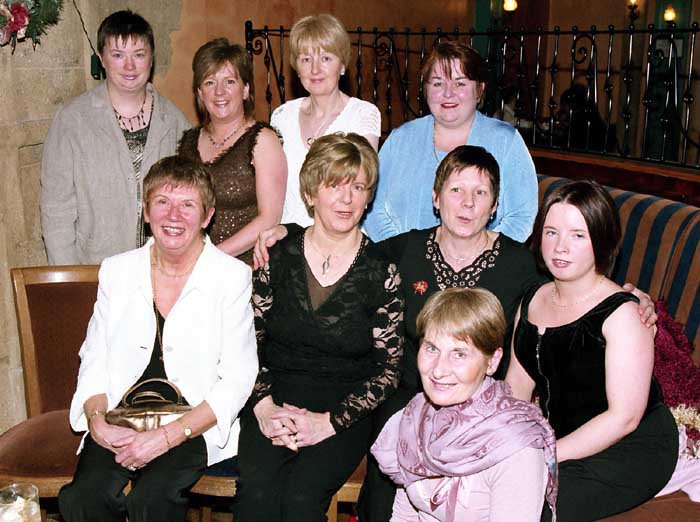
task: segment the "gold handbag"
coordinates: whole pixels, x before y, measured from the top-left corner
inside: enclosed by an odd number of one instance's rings
[[[176,420],[193,408],[185,404],[180,391],[176,385],[166,379],[154,378],[145,380],[131,387],[123,396],[118,407],[108,411],[105,417],[107,423],[133,429],[139,432],[153,430]],[[162,388],[162,392],[155,389],[147,389],[147,388]],[[165,397],[169,394],[173,397]]]

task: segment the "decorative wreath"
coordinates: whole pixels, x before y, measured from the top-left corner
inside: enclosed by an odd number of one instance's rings
[[[27,39],[31,39],[34,47],[40,43],[40,37],[45,34],[49,26],[56,24],[59,19],[59,14],[64,0],[0,0],[0,46],[11,44],[13,53],[17,42]]]

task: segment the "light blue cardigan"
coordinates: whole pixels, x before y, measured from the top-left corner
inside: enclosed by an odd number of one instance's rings
[[[433,137],[434,120],[432,114],[408,122],[393,131],[379,151],[380,169],[378,185],[373,205],[364,222],[364,228],[373,241],[378,241],[415,229],[426,229],[440,223],[433,210],[432,197],[433,183],[438,164],[447,154],[439,151],[434,152]],[[484,147],[494,156],[500,166],[500,190],[496,218],[489,223],[488,228],[502,233],[523,243],[530,235],[538,206],[538,184],[533,161],[523,140],[517,131],[510,125],[477,112],[466,144]]]

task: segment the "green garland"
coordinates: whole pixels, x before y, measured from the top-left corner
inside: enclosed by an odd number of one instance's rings
[[[63,5],[63,0],[0,0],[0,45],[11,44],[13,54],[17,43],[16,42],[31,38],[34,49],[40,42],[41,36],[45,35],[49,27],[58,23],[59,15]],[[12,13],[20,12],[18,18],[12,23]]]

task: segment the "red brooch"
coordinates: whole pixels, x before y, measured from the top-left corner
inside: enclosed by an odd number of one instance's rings
[[[422,296],[427,291],[428,287],[428,285],[426,281],[418,281],[413,283],[413,286],[414,292]]]

